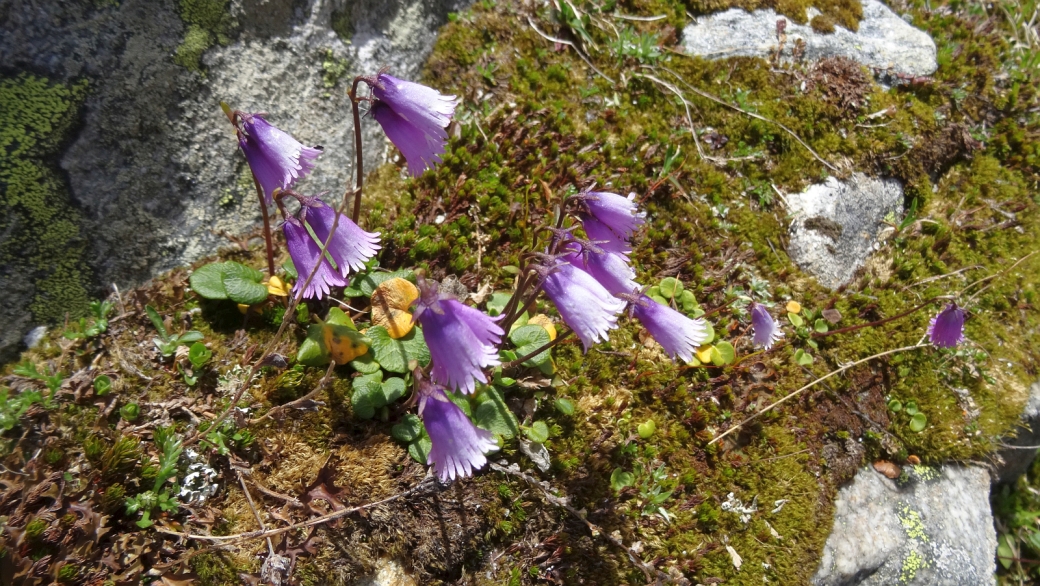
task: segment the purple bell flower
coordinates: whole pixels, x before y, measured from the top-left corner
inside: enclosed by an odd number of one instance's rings
[[[398,79],[381,72],[372,85],[372,94],[376,99],[370,111],[391,141],[405,156],[410,173],[417,177],[440,161],[447,139],[446,128],[450,122],[457,104],[455,96],[444,95],[431,88],[419,84]]]
[[[589,216],[584,216],[582,220],[582,226],[589,240],[604,250],[625,256],[629,255],[633,251],[626,237],[615,232],[606,225],[593,217]]]
[[[590,274],[563,260],[557,260],[552,268],[544,269],[546,273],[542,285],[544,292],[555,305],[563,320],[580,338],[586,352],[592,344],[607,339],[607,331],[617,327],[617,316],[624,308],[624,302],[614,297]]]
[[[286,238],[288,250],[299,276],[293,288],[294,295],[298,294],[314,267],[319,266],[309,285],[303,293],[303,297],[320,299],[324,296],[329,294],[332,287],[345,287],[349,281],[335,269],[321,253],[321,246],[314,241],[301,221],[291,215],[283,225],[283,230]]]
[[[760,347],[767,350],[773,346],[784,335],[780,328],[780,324],[773,318],[765,307],[757,303],[752,303],[751,318],[753,329],[753,343],[756,347]]]
[[[419,280],[420,297],[414,302],[413,319],[422,326],[425,339],[430,351],[432,363],[431,377],[434,382],[465,393],[474,393],[476,382],[488,383],[483,369],[499,365],[498,349],[504,332],[494,319],[476,309],[466,306],[447,293],[439,293],[437,283]]]
[[[439,478],[443,482],[473,475],[473,471],[482,468],[487,462],[485,453],[499,449],[491,432],[475,427],[459,407],[447,397],[442,388],[424,381],[420,384],[419,395],[419,412],[431,441],[431,447],[427,461],[428,465],[434,465]]]
[[[954,303],[950,303],[931,320],[927,333],[932,344],[938,347],[951,348],[959,344],[964,338],[965,311]]]
[[[306,147],[290,135],[268,123],[261,114],[238,113],[241,124],[238,133],[239,144],[245,155],[250,168],[261,186],[268,204],[272,203],[272,196],[275,189],[288,189],[314,168],[314,159],[323,152],[318,148]]]
[[[635,282],[635,273],[625,257],[619,254],[602,249],[595,245],[572,242],[568,244],[566,250],[573,251],[562,259],[589,273],[609,292],[614,295],[631,293],[639,288],[639,284]],[[576,251],[580,246],[581,252]]]
[[[351,270],[360,271],[365,268],[365,262],[372,258],[380,248],[379,241],[379,233],[370,233],[363,230],[346,215],[340,214],[336,229],[326,249],[329,254],[338,267],[341,275],[345,278]],[[303,205],[301,216],[311,227],[318,241],[324,244],[334,223],[337,212],[319,199],[315,198]]]
[[[658,303],[646,295],[630,296],[632,300],[629,313],[638,319],[669,356],[674,359],[677,357],[688,363],[692,362],[694,349],[707,342],[707,329],[705,319],[692,319],[667,306]]]
[[[632,235],[645,221],[645,213],[638,212],[638,206],[633,202],[636,194],[632,193],[627,197],[607,192],[588,192],[577,196],[585,209],[584,220],[590,216],[600,223],[612,233],[616,239],[627,241]],[[590,234],[590,239],[598,239]]]

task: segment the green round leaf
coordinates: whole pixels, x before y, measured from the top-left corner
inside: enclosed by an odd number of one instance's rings
[[[726,341],[720,341],[714,346],[722,359],[724,364],[731,364],[735,362],[736,357],[734,348],[730,342]]]
[[[648,439],[653,436],[656,430],[656,426],[655,422],[651,419],[646,421],[642,423],[637,426],[637,430],[639,435],[642,439]]]
[[[516,352],[518,356],[525,356],[537,350],[549,342],[550,338],[548,332],[541,325],[526,325],[510,332],[510,340],[517,345]],[[550,360],[551,354],[549,350],[545,350],[524,362],[524,366],[537,367]]]
[[[681,295],[683,291],[683,286],[680,280],[673,277],[666,277],[659,284],[660,293],[665,299],[670,299]]]
[[[482,428],[502,436],[507,439],[514,437],[519,431],[519,425],[515,417],[506,405],[500,393],[491,386],[484,391],[485,399],[477,408],[474,414],[474,422]]]
[[[815,320],[814,327],[815,331],[821,333],[825,333],[829,331],[829,327],[827,322],[823,318],[819,318]]]
[[[225,273],[223,279],[223,284],[229,298],[237,303],[248,305],[254,305],[264,302],[268,296],[268,291],[266,285],[237,274],[231,274]]]
[[[391,429],[391,433],[394,438],[405,443],[411,442],[419,437],[422,433],[424,428],[421,419],[413,413],[409,413],[404,416],[400,422],[394,425]]]
[[[223,282],[223,263],[211,263],[198,268],[193,272],[189,278],[191,289],[201,296],[208,299],[221,300],[228,298]]]
[[[320,324],[312,324],[307,329],[307,337],[299,347],[296,359],[298,363],[308,366],[320,366],[327,365],[330,360],[330,355],[324,341],[323,328]]]
[[[370,349],[374,356],[376,362],[380,364],[382,368],[390,372],[405,373],[409,371],[409,362],[415,360],[422,366],[428,365],[430,361],[429,349],[426,344],[422,334],[421,328],[417,326],[404,337],[397,339],[391,338],[388,331],[383,326],[373,326],[367,330],[366,335],[370,340]]]
[[[910,400],[906,403],[905,407],[905,411],[908,415],[913,416],[919,413],[919,408],[915,401]]]
[[[541,444],[548,440],[549,434],[548,426],[542,421],[535,421],[529,428],[525,429],[526,436],[532,441]]]
[[[492,317],[500,315],[508,303],[511,297],[511,293],[505,292],[494,292],[486,303],[487,313]]]
[[[382,382],[381,387],[384,397],[385,404],[389,404],[394,402],[401,398],[404,395],[406,387],[404,379],[399,377],[392,377]]]
[[[909,427],[911,431],[916,432],[921,432],[926,428],[927,424],[927,418],[924,413],[918,412],[912,416]]]
[[[706,333],[705,344],[709,344],[713,342],[715,338],[715,332],[711,322],[705,320],[705,325]]]
[[[797,314],[793,313],[788,313],[788,318],[791,323],[796,327],[800,327],[805,324],[803,318]]]
[[[381,368],[378,362],[376,362],[371,351],[348,363],[358,372],[364,374],[372,374],[380,370]]]
[[[429,437],[424,432],[424,434],[410,444],[409,443],[408,452],[409,454],[414,460],[426,466],[429,453],[432,447],[432,443]]]
[[[808,366],[812,364],[814,360],[812,355],[806,352],[802,349],[799,349],[795,352],[794,359],[796,363],[802,366]]]
[[[893,399],[888,402],[888,409],[893,412],[899,412],[903,409],[903,405],[898,399]]]
[[[563,397],[557,399],[554,403],[557,410],[564,415],[569,416],[573,414],[575,410],[575,405],[570,399]]]
[[[619,492],[626,487],[631,486],[634,482],[634,476],[631,472],[627,472],[617,467],[611,474],[610,481],[611,486],[615,492]]]

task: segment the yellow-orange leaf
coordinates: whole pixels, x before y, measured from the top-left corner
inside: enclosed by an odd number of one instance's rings
[[[391,338],[398,339],[408,334],[414,326],[411,313],[407,311],[414,300],[418,298],[419,292],[415,285],[405,279],[399,278],[392,278],[378,285],[371,298],[371,316],[372,324],[382,326],[386,328]]]
[[[528,325],[538,325],[544,328],[548,334],[551,341],[556,339],[557,335],[557,332],[553,323],[547,315],[542,314],[538,314],[528,319]]]
[[[272,276],[267,283],[267,287],[269,294],[277,296],[288,297],[288,290],[285,283],[277,276]]]
[[[337,364],[345,364],[367,353],[369,347],[365,344],[363,335],[347,326],[333,325],[325,323],[323,330],[324,342],[329,351],[332,358]]]
[[[786,309],[789,313],[796,314],[800,313],[801,309],[801,305],[796,301],[792,300],[787,302]]]

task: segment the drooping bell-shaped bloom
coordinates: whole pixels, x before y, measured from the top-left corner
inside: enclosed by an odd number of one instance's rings
[[[601,248],[614,253],[626,256],[632,252],[631,246],[627,237],[617,233],[607,226],[592,216],[583,215],[582,222],[582,226],[589,240]]]
[[[337,212],[319,199],[315,198],[310,200],[302,206],[301,216],[311,227],[318,241],[324,244],[335,222],[336,228],[326,249],[344,278],[352,271],[362,271],[367,261],[373,257],[380,248],[379,241],[379,233],[370,233],[363,230],[346,215],[340,214],[337,223],[336,218]]]
[[[283,225],[283,230],[286,238],[288,250],[299,276],[293,288],[293,294],[297,295],[316,266],[317,270],[303,294],[303,298],[313,298],[320,299],[324,296],[329,294],[332,287],[345,287],[349,281],[337,271],[321,253],[320,245],[316,243],[300,220],[294,217],[290,216]]]
[[[775,342],[784,336],[780,328],[780,324],[773,318],[765,307],[757,303],[752,303],[751,318],[753,330],[753,342],[756,347],[760,347],[767,350],[773,346]]]
[[[318,148],[304,146],[289,134],[268,123],[262,115],[239,113],[238,141],[245,155],[250,168],[264,192],[267,203],[271,203],[274,189],[289,189],[301,178],[314,168],[314,159],[323,152]]]
[[[695,348],[708,342],[706,321],[702,319],[692,319],[667,306],[658,303],[646,295],[631,296],[632,302],[630,311],[632,316],[636,317],[670,357],[680,358],[687,363],[691,362]]]
[[[372,85],[372,94],[376,99],[370,111],[391,141],[404,154],[410,173],[414,176],[418,176],[441,161],[447,139],[446,128],[450,122],[457,104],[455,97],[442,94],[433,89],[423,85],[398,79],[381,72]]]
[[[543,290],[556,307],[563,320],[580,338],[586,352],[592,344],[607,339],[608,330],[617,327],[617,315],[623,310],[625,303],[614,296],[590,274],[564,260],[557,259],[546,269],[542,284]]]
[[[950,303],[931,320],[927,333],[932,344],[938,347],[948,348],[955,347],[964,339],[965,311],[954,303]]]
[[[431,441],[431,447],[426,464],[433,465],[442,482],[472,475],[473,471],[482,468],[487,462],[485,454],[498,448],[493,436],[490,432],[476,427],[459,407],[447,397],[442,387],[424,381],[420,383],[419,396],[419,413]]]
[[[431,378],[439,384],[469,394],[475,390],[476,382],[488,383],[483,369],[499,365],[498,349],[504,332],[494,319],[476,309],[464,305],[448,293],[439,292],[436,282],[419,281],[420,296],[414,303],[413,317],[422,327],[426,343],[429,348],[432,362]]]
[[[586,243],[581,245],[572,241],[565,250],[573,251],[562,259],[589,273],[609,292],[614,295],[631,293],[640,287],[635,281],[635,272],[624,256],[603,249],[593,244]]]
[[[613,233],[615,237],[627,241],[632,235],[645,221],[645,213],[640,212],[634,200],[636,194],[632,193],[627,197],[607,192],[588,192],[577,196],[585,212],[583,218],[590,216],[596,220]],[[590,238],[595,239],[591,234]]]

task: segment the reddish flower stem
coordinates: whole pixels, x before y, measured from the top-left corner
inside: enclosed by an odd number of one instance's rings
[[[356,185],[352,215],[352,219],[354,223],[359,225],[360,206],[362,194],[364,172],[363,171],[362,139],[359,106],[359,101],[357,98],[357,90],[360,82],[365,81],[363,77],[359,76],[354,79],[351,89],[348,94],[351,102],[354,125],[355,151],[356,157]]]
[[[273,247],[272,237],[268,212],[263,191],[255,175],[253,175],[254,183],[259,200],[262,213],[267,260],[269,274],[269,278],[275,276],[275,269]]]

